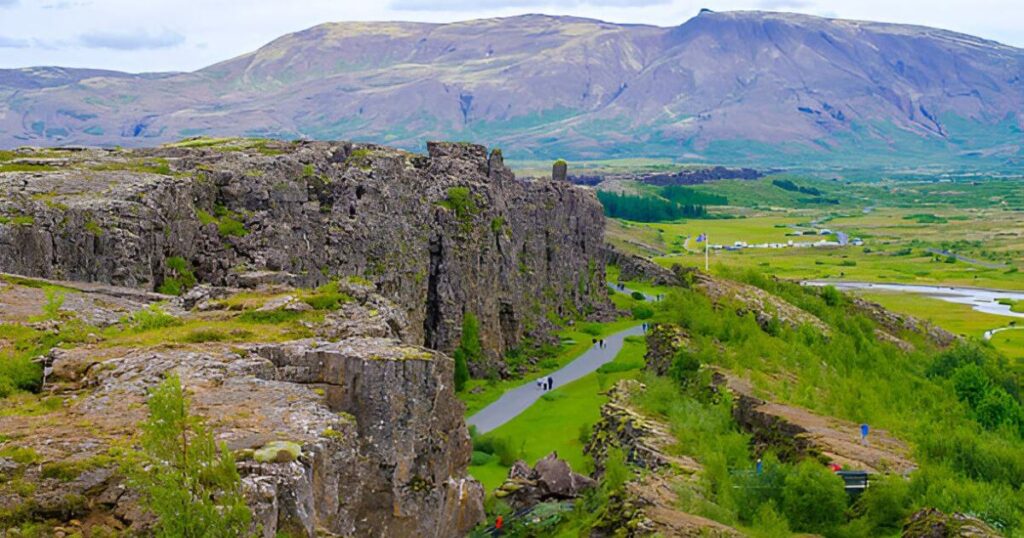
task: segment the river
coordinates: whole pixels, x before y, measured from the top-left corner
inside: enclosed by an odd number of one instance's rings
[[[1024,318],[1024,313],[1012,312],[1009,305],[999,304],[998,299],[1011,299],[1017,301],[1024,301],[1024,292],[964,287],[915,285],[841,281],[834,282],[828,281],[804,281],[804,285],[821,286],[831,285],[841,290],[866,290],[914,293],[949,302],[969,305],[975,310],[984,313],[1019,318]]]

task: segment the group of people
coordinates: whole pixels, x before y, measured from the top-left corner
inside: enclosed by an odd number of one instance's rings
[[[553,379],[550,375],[539,379],[536,381],[538,388],[544,391],[550,391],[553,387]]]
[[[592,343],[602,349],[604,349],[606,346],[604,339],[598,339],[594,338],[596,339],[592,339]]]

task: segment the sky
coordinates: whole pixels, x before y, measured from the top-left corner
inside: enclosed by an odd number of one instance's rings
[[[813,15],[927,25],[967,33],[1024,48],[1024,0],[1015,0],[242,0],[0,0],[0,69],[44,65],[99,68],[133,72],[190,71],[249,52],[282,35],[329,21],[390,20],[441,22],[532,13],[581,16],[622,23],[639,23],[666,26],[680,25],[704,7],[720,11],[746,9],[801,12]]]

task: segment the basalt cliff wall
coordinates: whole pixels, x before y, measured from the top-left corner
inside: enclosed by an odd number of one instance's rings
[[[458,343],[464,314],[472,311],[480,320],[482,341],[493,365],[502,352],[520,344],[526,337],[544,335],[548,318],[589,315],[607,308],[601,252],[604,221],[599,203],[591,193],[563,181],[517,179],[503,163],[500,152],[469,144],[431,143],[425,156],[377,146],[345,143],[199,139],[154,149],[126,150],[17,151],[4,153],[0,168],[0,272],[159,290],[170,279],[182,280],[182,265],[202,283],[242,287],[271,281],[310,287],[338,277],[372,282],[378,292],[401,305],[410,322],[406,341],[449,353]],[[491,365],[470,365],[478,371]]]

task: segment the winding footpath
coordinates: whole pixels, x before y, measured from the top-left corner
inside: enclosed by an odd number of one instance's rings
[[[504,393],[500,398],[467,419],[467,425],[476,427],[478,433],[487,433],[503,425],[522,413],[542,397],[545,392],[537,386],[537,379],[533,379]],[[560,369],[545,375],[541,378],[551,377],[556,389],[581,378],[595,371],[602,365],[612,361],[622,349],[626,336],[644,335],[642,323],[604,337],[606,347],[602,348],[595,344],[577,358]],[[616,292],[631,294],[634,290],[627,288]],[[654,296],[644,294],[647,301],[656,300]],[[609,282],[609,287],[615,289],[614,285]]]

